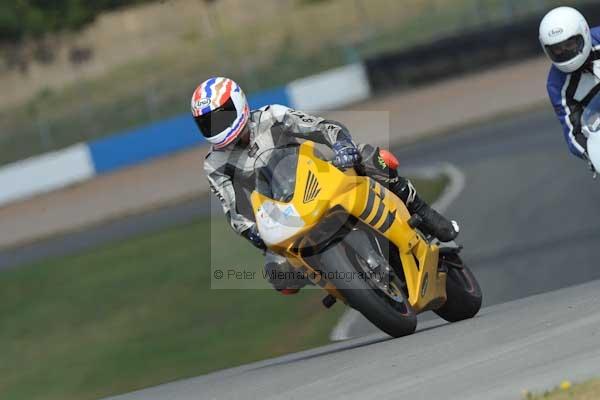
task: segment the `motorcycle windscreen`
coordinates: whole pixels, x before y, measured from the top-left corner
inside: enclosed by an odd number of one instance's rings
[[[256,190],[264,196],[280,202],[290,202],[294,195],[296,180],[296,176],[299,154],[299,147],[295,145],[285,147],[270,149],[259,155],[255,163],[256,179]]]
[[[258,229],[261,236],[267,245],[271,246],[279,244],[297,234],[304,226],[304,222],[293,204],[281,204],[290,202],[293,198],[295,189],[297,168],[299,156],[299,147],[296,145],[278,148],[268,150],[259,155],[255,163],[256,179],[256,191],[262,195],[275,201],[265,201],[257,211],[255,215]]]

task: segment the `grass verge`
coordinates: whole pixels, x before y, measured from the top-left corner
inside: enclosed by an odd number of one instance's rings
[[[394,51],[477,26],[488,26],[525,15],[545,5],[555,4],[557,0],[530,0],[512,3],[512,11],[506,8],[509,3],[505,0],[407,0],[400,2],[381,0],[368,2],[355,0],[336,0],[291,8],[277,19],[267,15],[268,20],[248,26],[229,26],[216,38],[208,40],[194,30],[186,37],[139,59],[132,59],[124,64],[111,66],[102,76],[76,81],[61,89],[44,88],[27,103],[0,109],[0,165],[52,150],[56,150],[78,142],[91,140],[188,111],[191,92],[200,81],[215,74],[229,76],[237,80],[248,93],[284,84],[295,79],[388,51]],[[311,23],[324,17],[329,21],[325,24]]]
[[[0,399],[34,399],[92,399],[133,390],[326,344],[331,330],[344,310],[339,304],[327,311],[320,303],[321,290],[306,290],[295,296],[284,297],[272,290],[210,290],[211,271],[209,264],[234,265],[241,263],[262,268],[262,256],[242,239],[236,236],[222,220],[215,222],[203,217],[186,225],[154,234],[122,241],[79,254],[45,261],[0,273]],[[446,178],[429,181],[415,180],[423,195],[431,199],[444,189]]]
[[[523,396],[525,400],[543,400],[541,399],[550,400],[595,400],[600,398],[600,378],[582,383],[574,385],[567,381],[562,382],[558,387],[550,391],[548,391],[542,394],[534,394],[527,392]]]

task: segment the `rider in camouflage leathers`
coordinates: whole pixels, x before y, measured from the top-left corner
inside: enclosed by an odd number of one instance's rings
[[[347,130],[341,123],[306,114],[280,105],[271,105],[246,113],[236,111],[237,119],[244,123],[236,138],[223,146],[214,145],[205,160],[204,167],[212,191],[219,199],[233,229],[260,249],[266,250],[266,246],[260,237],[249,202],[249,194],[254,190],[255,182],[254,168],[257,157],[265,151],[294,141],[309,140],[327,145],[332,148],[334,155],[333,164],[341,168],[358,167],[360,171],[382,183],[402,199],[412,214],[417,213],[423,218],[422,229],[432,234],[442,241],[452,241],[458,234],[456,226],[427,205],[418,195],[410,181],[398,175],[396,169],[389,167],[379,149],[368,144],[356,145]],[[306,279],[289,279],[293,274],[286,273],[292,269],[282,256],[267,251],[266,266],[267,274],[275,288],[291,294],[307,283]],[[215,112],[235,111],[230,100],[227,105],[208,108],[203,100],[207,95],[207,89],[212,83],[208,80],[198,87],[192,99],[192,110],[201,131],[209,140],[217,135],[208,134],[207,120],[195,105],[204,107],[208,114],[212,113],[212,126],[219,125],[214,116]],[[218,138],[226,142],[231,134],[225,133]],[[277,279],[279,271],[285,271],[285,279]],[[215,133],[222,133],[222,124]],[[230,125],[235,126],[235,119],[231,119]]]

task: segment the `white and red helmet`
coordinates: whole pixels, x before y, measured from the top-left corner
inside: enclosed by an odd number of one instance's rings
[[[250,112],[248,103],[245,95],[238,84],[230,79],[222,77],[214,77],[205,81],[196,88],[191,99],[191,111],[201,133],[215,148],[222,148],[234,142],[244,129],[248,121]]]

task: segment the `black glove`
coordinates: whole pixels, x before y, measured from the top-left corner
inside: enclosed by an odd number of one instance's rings
[[[357,148],[352,142],[348,141],[339,141],[334,143],[332,147],[335,154],[334,158],[333,163],[337,168],[342,169],[346,169],[356,167],[360,164],[360,154]]]
[[[256,225],[253,226],[242,233],[243,236],[251,242],[254,246],[263,251],[266,251],[267,247],[266,245],[260,236],[260,235],[256,227]]]

